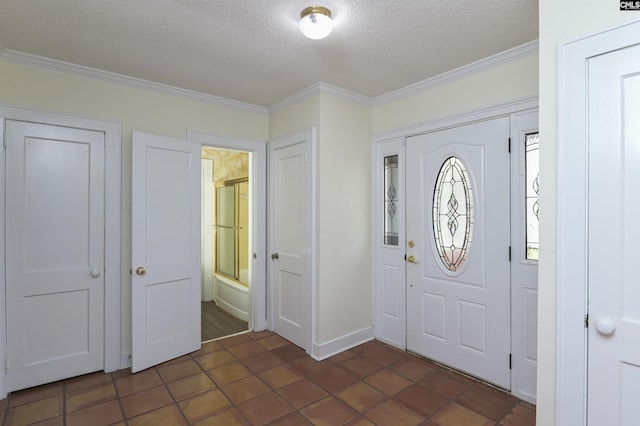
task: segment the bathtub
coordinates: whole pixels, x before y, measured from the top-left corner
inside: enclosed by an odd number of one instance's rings
[[[248,287],[226,277],[225,276],[216,274],[214,277],[214,296],[216,303],[220,308],[239,319],[248,321],[250,304]]]

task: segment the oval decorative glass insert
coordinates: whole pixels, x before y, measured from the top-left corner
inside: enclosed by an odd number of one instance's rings
[[[470,179],[466,168],[459,158],[453,156],[446,159],[441,167],[435,184],[433,202],[433,225],[435,241],[439,256],[446,269],[453,272],[458,271],[466,260],[468,249],[472,239],[474,209],[473,204],[473,197]]]

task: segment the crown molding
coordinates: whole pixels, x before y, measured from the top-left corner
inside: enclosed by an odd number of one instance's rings
[[[329,94],[350,101],[370,106],[377,106],[411,96],[438,86],[491,68],[510,61],[538,52],[539,46],[538,39],[530,42],[433,77],[374,98],[369,97],[322,82],[316,83],[267,107],[260,106],[159,83],[88,67],[8,49],[2,50],[0,54],[0,59],[64,73],[80,76],[186,98],[228,108],[266,115],[277,111],[287,106],[321,93]]]
[[[411,96],[444,84],[494,67],[507,62],[538,52],[539,48],[539,44],[538,40],[532,41],[471,63],[441,74],[374,98],[373,105],[377,106]]]
[[[35,67],[88,78],[95,79],[117,84],[129,86],[199,101],[227,108],[267,115],[269,110],[265,107],[251,104],[181,88],[93,68],[8,49],[4,49],[0,54],[0,59]]]
[[[274,113],[292,104],[322,93],[332,95],[347,100],[369,106],[373,106],[373,99],[369,97],[344,89],[326,83],[318,82],[300,91],[277,102],[268,108],[269,113]]]

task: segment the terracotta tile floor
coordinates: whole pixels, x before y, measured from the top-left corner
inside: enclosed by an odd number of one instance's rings
[[[468,426],[483,425],[526,426],[535,424],[535,406],[434,364],[376,341],[369,342],[321,362],[313,360],[297,347],[271,332],[250,332],[205,344],[199,351],[136,374],[124,370],[109,374],[96,373],[13,393],[0,403],[2,425],[225,425],[413,425]]]

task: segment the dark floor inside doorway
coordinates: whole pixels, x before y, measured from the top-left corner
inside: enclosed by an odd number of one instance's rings
[[[217,306],[214,300],[209,302],[201,302],[201,341],[206,341],[226,336],[248,330],[248,323],[237,318],[229,314]]]

